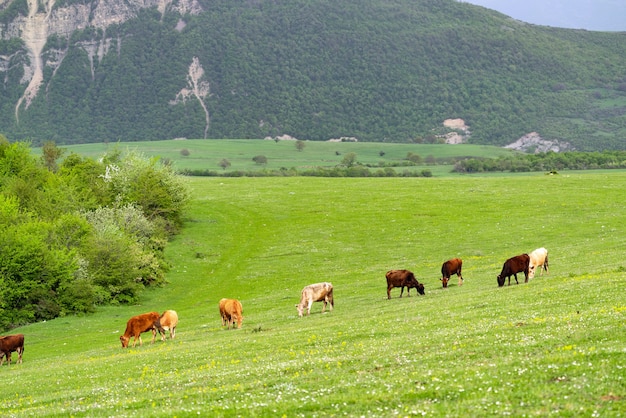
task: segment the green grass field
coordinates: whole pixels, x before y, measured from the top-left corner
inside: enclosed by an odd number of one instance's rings
[[[499,147],[474,145],[410,144],[364,142],[354,143],[335,143],[316,141],[306,141],[303,151],[296,150],[295,141],[249,140],[168,140],[164,141],[153,141],[85,144],[68,146],[62,146],[68,151],[95,158],[102,156],[105,152],[117,149],[123,151],[132,150],[171,161],[177,170],[208,170],[220,173],[238,171],[280,170],[282,168],[303,170],[320,167],[331,168],[339,165],[346,154],[352,152],[356,154],[358,163],[373,165],[399,163],[404,163],[409,152],[420,155],[425,161],[429,156],[441,159],[447,159],[463,157],[484,157],[495,158],[499,156],[510,155],[513,151]],[[397,168],[397,170],[420,171],[428,168],[437,176],[448,175],[452,167],[448,165],[425,165]],[[259,165],[252,160],[257,154],[267,157],[267,164]],[[223,170],[218,164],[222,159],[227,159],[232,165]],[[184,150],[188,151],[188,156],[180,153]]]
[[[167,248],[171,266],[166,287],[147,291],[140,305],[99,308],[94,315],[62,318],[13,330],[26,334],[24,364],[0,367],[0,410],[3,416],[114,416],[119,417],[264,416],[442,416],[459,417],[516,416],[616,417],[626,415],[626,248],[625,171],[489,177],[333,179],[323,178],[189,178],[193,197],[184,231]],[[149,311],[175,309],[181,317],[176,339],[151,345],[145,333],[143,346],[122,350],[119,337],[129,316]],[[497,288],[496,278],[506,258],[541,247],[548,247],[551,271],[526,283]],[[335,310],[321,315],[321,303],[314,304],[310,317],[298,318],[295,306],[303,285],[330,280],[335,286]],[[410,268],[426,287],[426,295],[398,298],[399,289],[392,290],[392,300],[386,300],[385,271],[394,268]],[[242,330],[222,330],[217,304],[223,296],[241,299],[245,317]],[[440,288],[440,263],[451,257],[463,258],[465,283],[460,288],[453,277],[447,290]]]

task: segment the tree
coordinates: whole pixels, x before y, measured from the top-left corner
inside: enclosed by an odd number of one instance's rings
[[[48,141],[43,144],[42,151],[42,158],[46,167],[52,172],[56,172],[58,168],[57,164],[57,160],[62,156],[65,150],[61,148],[57,147],[54,141]]]
[[[348,167],[352,167],[356,162],[357,158],[357,154],[353,152],[350,152],[344,156],[341,162],[341,165]]]
[[[300,152],[305,148],[306,144],[305,142],[301,140],[297,140],[295,144],[296,149]]]
[[[231,164],[228,160],[224,158],[217,164],[225,170],[227,168],[231,166]]]

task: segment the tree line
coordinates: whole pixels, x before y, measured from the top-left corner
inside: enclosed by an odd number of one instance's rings
[[[470,158],[457,161],[454,165],[453,172],[464,173],[499,172],[527,172],[536,171],[557,172],[561,170],[620,169],[626,168],[626,151],[604,151],[602,152],[568,152],[558,153],[552,152],[533,154],[523,154],[489,159],[485,158]]]
[[[135,302],[144,288],[163,285],[169,267],[164,257],[164,250],[169,238],[180,230],[188,192],[180,177],[167,166],[136,153],[123,154],[117,150],[109,152],[97,161],[73,153],[62,158],[64,151],[51,142],[45,144],[41,158],[32,154],[29,143],[21,142],[11,143],[0,134],[0,225],[3,232],[0,236],[0,330],[71,314],[89,313],[101,304],[125,304]]]

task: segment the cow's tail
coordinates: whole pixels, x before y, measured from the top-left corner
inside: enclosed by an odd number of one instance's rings
[[[334,290],[331,286],[331,288],[328,295],[329,297],[329,301],[332,307],[334,308],[334,297],[333,292]]]

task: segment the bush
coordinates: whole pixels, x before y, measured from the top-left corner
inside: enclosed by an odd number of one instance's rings
[[[257,164],[258,164],[262,165],[267,164],[267,157],[263,155],[258,155],[252,158],[252,160]]]

